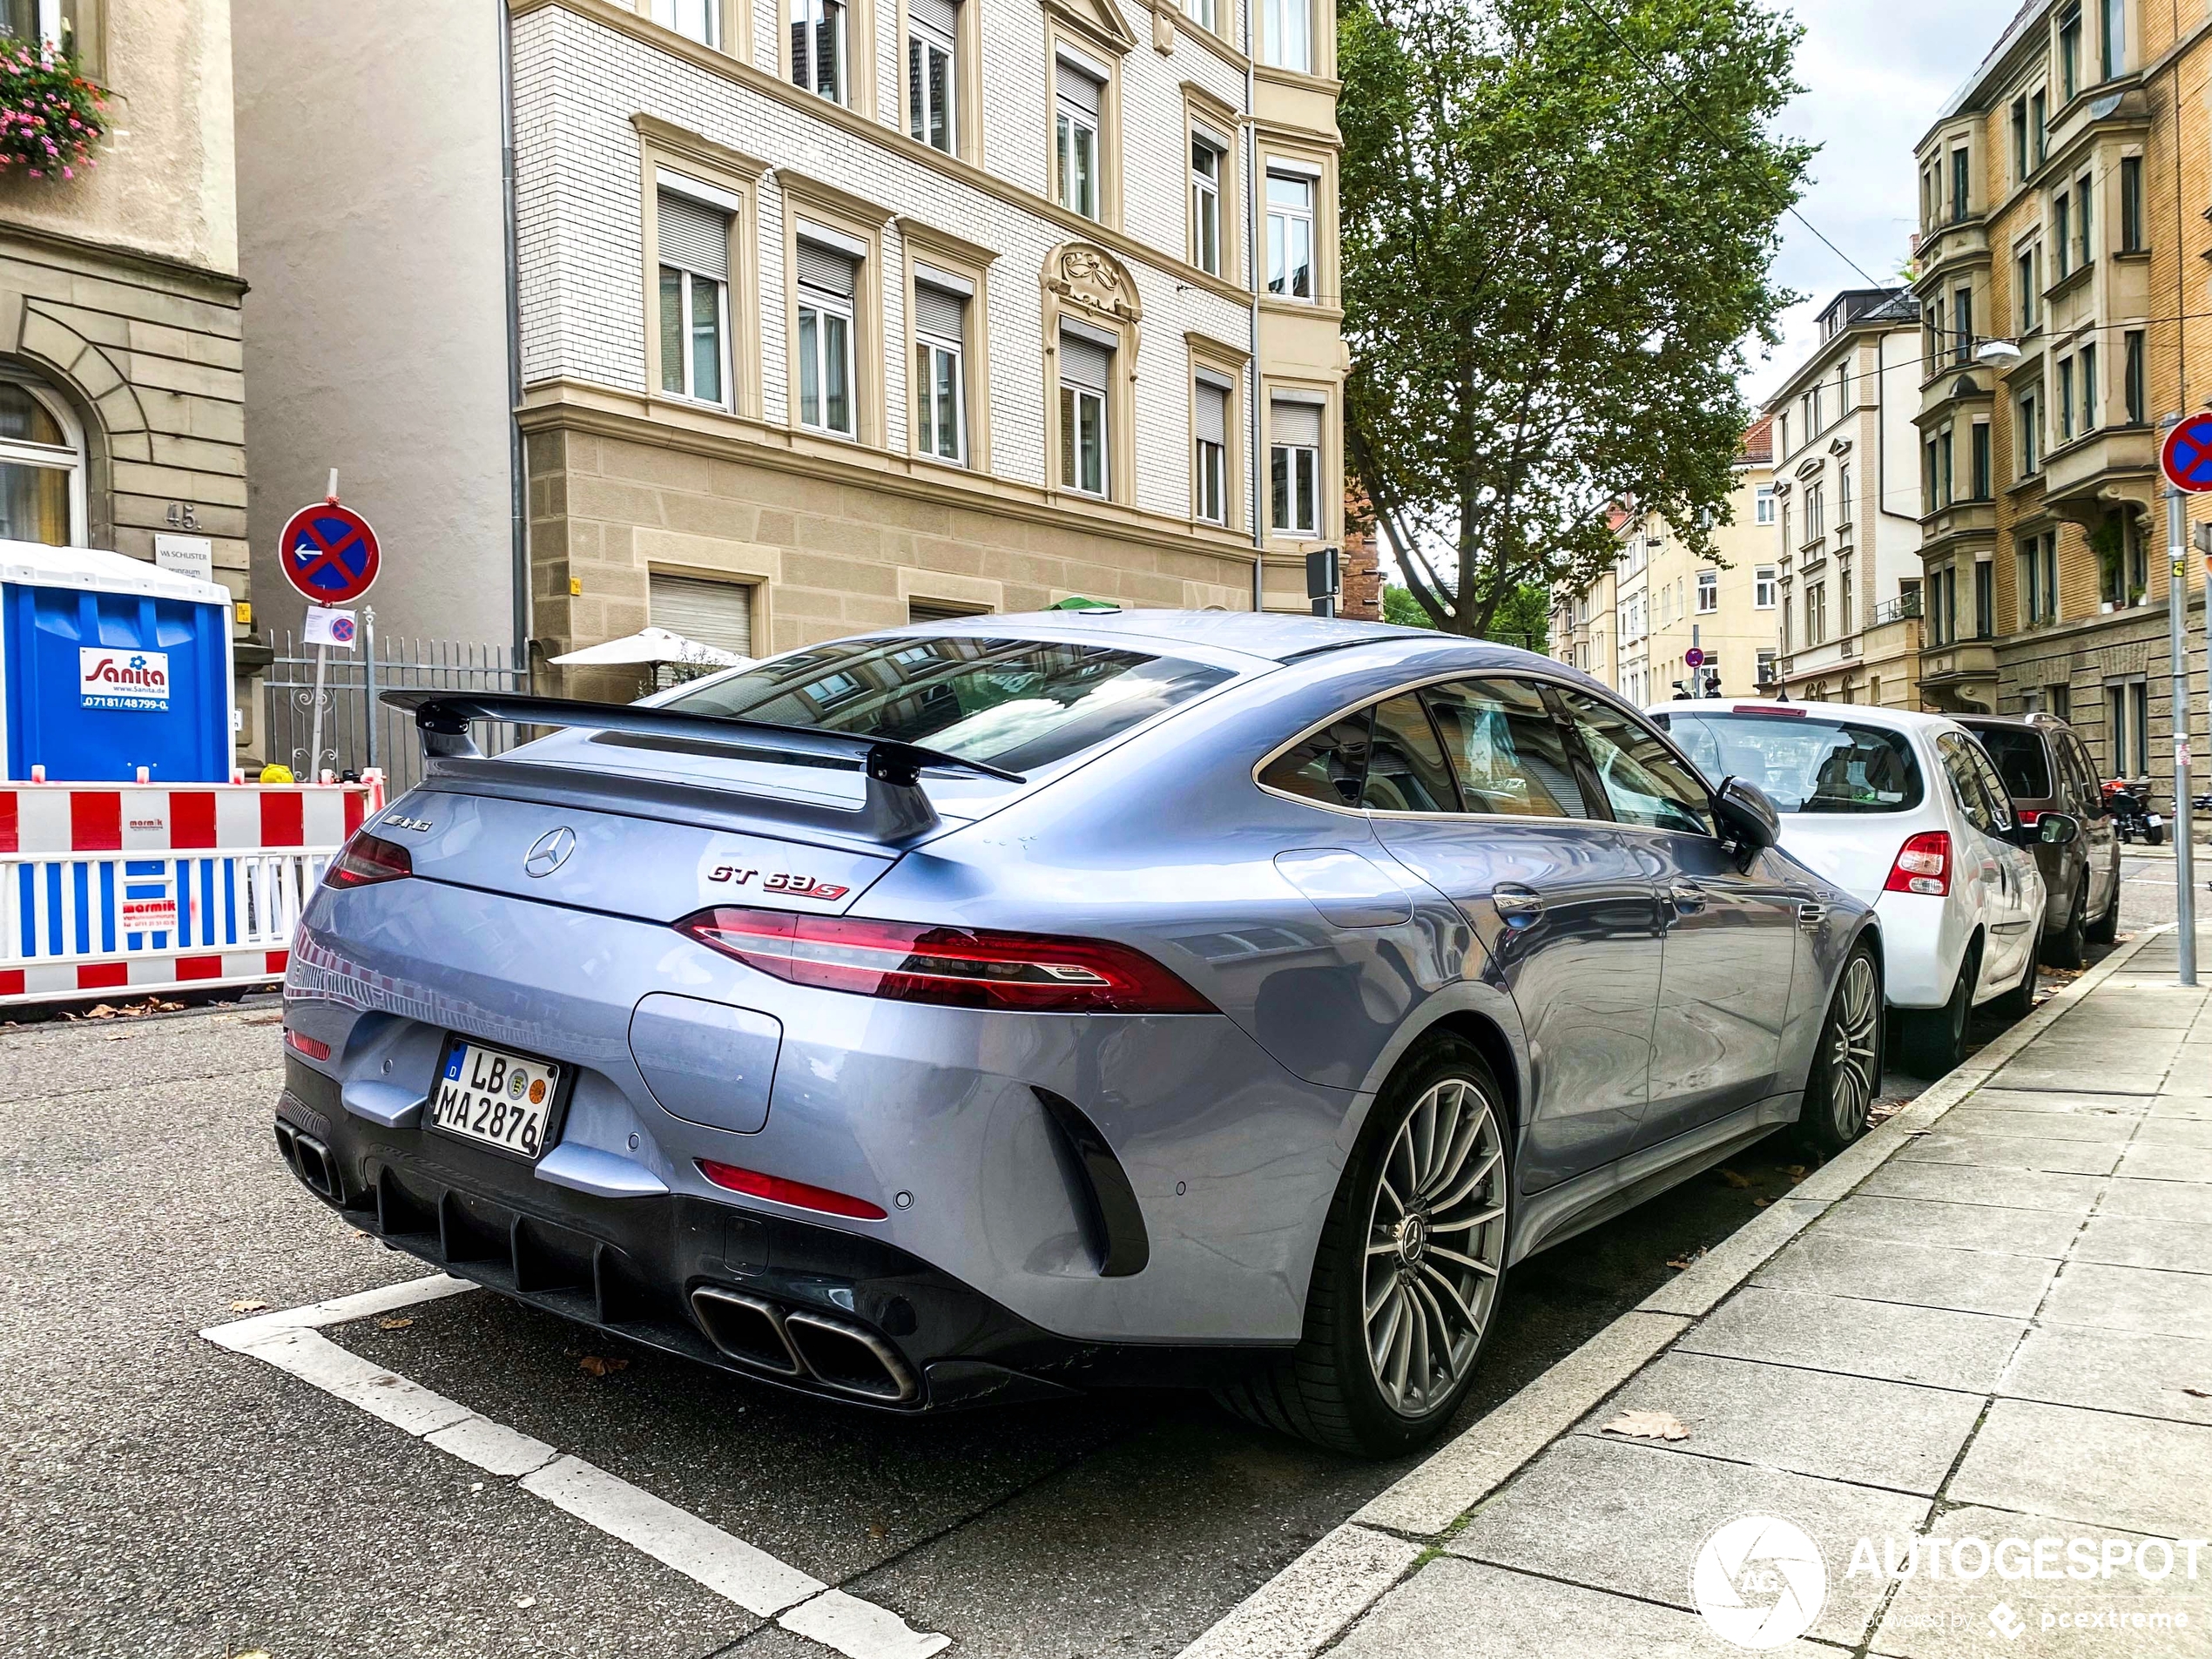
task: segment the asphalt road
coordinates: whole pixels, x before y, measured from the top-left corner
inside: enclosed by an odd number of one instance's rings
[[[279,1310],[419,1276],[425,1270],[356,1233],[294,1184],[266,1132],[278,1075],[277,1004],[268,999],[127,1022],[24,1024],[0,1034],[0,1651],[36,1655],[214,1656],[605,1655],[818,1659],[830,1650],[782,1630],[639,1552],[255,1358],[221,1350],[195,1334],[260,1305]],[[1349,1461],[1244,1426],[1197,1394],[1130,1394],[917,1421],[860,1414],[787,1396],[606,1339],[478,1291],[326,1330],[341,1347],[598,1467],[984,1659],[1172,1655],[1400,1471]],[[1797,1158],[1778,1139],[1514,1271],[1467,1420],[1472,1421],[1791,1188]],[[2171,860],[2130,860],[2124,922],[2132,927],[2171,917]],[[1892,1076],[1892,1097],[1909,1098],[1923,1081]]]

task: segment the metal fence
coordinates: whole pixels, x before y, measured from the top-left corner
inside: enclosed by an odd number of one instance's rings
[[[287,765],[303,780],[326,769],[339,772],[381,767],[388,779],[388,798],[414,786],[421,774],[421,747],[412,718],[376,701],[384,690],[433,689],[527,692],[531,689],[528,663],[509,646],[400,637],[379,638],[372,610],[364,610],[361,644],[358,649],[329,651],[323,682],[320,756],[310,756],[317,697],[316,651],[285,634],[265,676],[266,712],[261,758]],[[515,726],[486,723],[475,727],[476,740],[488,754],[498,752],[519,741]]]

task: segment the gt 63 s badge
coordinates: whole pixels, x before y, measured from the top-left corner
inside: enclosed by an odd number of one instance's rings
[[[820,882],[809,876],[728,865],[718,865],[707,872],[706,880],[711,883],[742,887],[752,887],[764,892],[828,901],[842,898],[850,889],[846,886]]]

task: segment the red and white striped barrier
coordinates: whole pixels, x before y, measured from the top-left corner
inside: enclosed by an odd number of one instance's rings
[[[313,886],[348,836],[383,805],[381,782],[347,785],[158,786],[38,783],[0,785],[0,1004],[65,999],[95,993],[155,991],[260,983],[283,977],[293,931]]]

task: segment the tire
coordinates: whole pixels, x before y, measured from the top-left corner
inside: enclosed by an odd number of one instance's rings
[[[1820,1032],[1794,1137],[1805,1151],[1824,1159],[1843,1150],[1865,1132],[1872,1102],[1880,1086],[1883,1035],[1881,975],[1871,946],[1863,941],[1855,945],[1846,959]]]
[[[2036,941],[2028,955],[2027,966],[2018,984],[1988,1003],[1990,1010],[2009,1024],[2026,1017],[2033,1011],[2037,982],[2037,964],[2045,946],[2040,927]]]
[[[2070,905],[2067,924],[2057,934],[2045,935],[2042,960],[2053,968],[2070,970],[2080,968],[2086,965],[2087,920],[2089,885],[2086,873]]]
[[[2115,942],[2119,927],[2121,904],[2121,883],[2119,875],[2115,873],[2111,898],[2103,914],[2085,927],[2085,937],[2089,943],[2109,945]]]
[[[1939,1008],[1906,1011],[1900,1042],[1901,1058],[1916,1075],[1931,1079],[1941,1076],[1963,1062],[1974,984],[1978,975],[1979,949],[1970,946],[1949,1000]]]
[[[1512,1131],[1501,1089],[1482,1055],[1462,1038],[1442,1033],[1419,1044],[1385,1087],[1333,1197],[1317,1251],[1299,1345],[1262,1369],[1216,1393],[1223,1405],[1249,1420],[1338,1451],[1375,1459],[1399,1456],[1433,1440],[1445,1430],[1465,1397],[1499,1307],[1512,1201]],[[1441,1151],[1433,1143],[1447,1123],[1452,1127]],[[1439,1252],[1446,1238],[1460,1242],[1448,1258]],[[1391,1208],[1401,1187],[1411,1201]]]
[[[2153,846],[2161,846],[2166,842],[2167,833],[2164,825],[2146,826],[2144,833],[2145,844]]]

